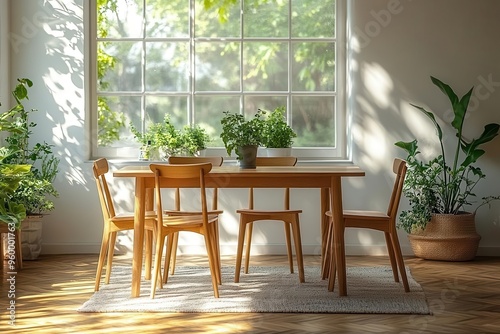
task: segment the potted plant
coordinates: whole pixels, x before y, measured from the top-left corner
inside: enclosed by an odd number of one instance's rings
[[[291,149],[293,142],[293,138],[298,137],[294,131],[286,122],[285,106],[275,108],[272,112],[266,111],[261,111],[268,116],[265,121],[265,125],[263,131],[263,144],[266,148],[268,156],[291,156]]]
[[[166,114],[163,121],[158,123],[152,123],[143,134],[131,123],[130,124],[131,131],[136,139],[142,144],[141,149],[142,151],[146,151],[143,155],[144,160],[166,160],[168,156],[177,154],[182,149],[182,140],[180,131],[176,129],[174,125],[171,123],[170,116]]]
[[[18,186],[10,198],[13,203],[24,206],[27,217],[21,224],[23,247],[23,259],[32,260],[37,258],[41,250],[41,219],[45,213],[54,209],[53,199],[57,197],[58,193],[53,184],[58,171],[59,160],[52,152],[52,145],[45,142],[33,144],[29,142],[32,130],[37,124],[28,120],[29,113],[37,110],[26,110],[22,102],[28,99],[28,88],[32,86],[32,80],[24,78],[18,79],[18,83],[12,94],[17,104],[7,114],[11,124],[8,135],[5,139],[7,151],[12,152],[2,160],[7,164],[18,165],[30,165],[32,170],[22,176]]]
[[[29,173],[31,166],[29,165],[16,165],[4,163],[4,160],[9,154],[5,147],[1,147],[0,150],[0,225],[8,225],[7,227],[10,232],[13,232],[13,229],[19,229],[21,223],[26,217],[26,209],[23,204],[18,203],[12,200],[12,198],[21,181],[22,177]],[[3,228],[0,230],[4,231],[6,229]]]
[[[4,147],[0,147],[0,233],[2,249],[0,253],[5,256],[0,260],[8,259],[9,268],[22,268],[22,261],[18,261],[18,257],[21,253],[20,240],[19,236],[21,223],[26,217],[26,210],[24,205],[13,202],[11,199],[14,193],[19,186],[22,177],[30,172],[31,166],[27,165],[16,165],[6,164],[2,161],[11,153]],[[0,131],[4,131],[3,120],[2,114],[0,122]]]
[[[262,144],[263,138],[262,134],[264,127],[263,112],[259,110],[252,119],[246,121],[242,114],[235,113],[231,113],[228,111],[223,112],[224,116],[221,120],[222,130],[220,136],[223,142],[229,156],[233,151],[235,152],[241,168],[256,168],[255,162],[257,153],[258,146]]]
[[[188,156],[202,155],[204,150],[206,150],[208,144],[211,140],[210,136],[207,134],[206,130],[198,125],[192,126],[187,125],[183,128],[182,137],[182,149],[184,153]]]
[[[142,144],[141,149],[140,160],[167,160],[169,156],[184,155],[193,156],[197,154],[202,150],[206,149],[210,138],[205,129],[198,126],[186,126],[181,130],[176,129],[171,122],[169,115],[165,115],[163,122],[151,124],[143,134],[130,122],[131,131],[136,139]]]
[[[490,141],[498,135],[500,125],[495,123],[486,124],[482,133],[478,138],[469,140],[463,135],[464,123],[466,118],[469,101],[473,91],[472,87],[462,98],[458,97],[450,86],[431,76],[432,82],[447,96],[451,103],[454,117],[450,124],[455,131],[456,141],[453,155],[447,155],[443,141],[443,132],[434,114],[421,107],[411,104],[429,118],[435,126],[441,150],[438,155],[427,161],[419,160],[418,140],[407,142],[400,141],[394,144],[406,151],[408,168],[403,190],[403,194],[408,198],[411,208],[401,212],[398,227],[403,228],[407,233],[415,255],[422,258],[438,260],[463,261],[474,259],[477,250],[480,238],[475,229],[475,214],[478,208],[500,197],[496,196],[483,197],[482,200],[472,212],[468,211],[465,207],[474,204],[474,189],[478,182],[486,177],[479,167],[474,165],[485,152],[480,146]],[[452,158],[451,163],[447,159]]]
[[[15,229],[19,229],[22,221],[26,216],[26,209],[22,203],[13,202],[12,198],[21,181],[21,178],[30,172],[31,166],[29,165],[18,165],[5,163],[4,160],[9,158],[12,153],[7,147],[1,146],[0,149],[0,231],[4,232],[7,231],[13,233]],[[0,131],[16,132],[17,130],[10,121],[10,111],[0,114]]]

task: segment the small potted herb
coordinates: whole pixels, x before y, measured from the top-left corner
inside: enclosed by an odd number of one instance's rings
[[[193,126],[187,126],[187,125],[183,128],[182,137],[182,145],[184,153],[189,156],[201,155],[204,150],[206,150],[208,144],[211,140],[205,129],[197,125]]]
[[[140,149],[144,151],[147,147],[147,152],[141,153],[147,156],[147,160],[166,160],[170,155],[174,155],[181,151],[181,146],[182,140],[180,131],[176,129],[172,123],[171,123],[169,115],[165,115],[163,122],[153,123],[148,127],[144,133],[142,133],[130,122],[130,127],[131,131],[142,146]]]
[[[131,131],[137,140],[142,144],[141,153],[143,160],[167,160],[169,156],[175,156],[182,155],[193,156],[200,153],[199,152],[207,148],[207,144],[210,142],[210,138],[205,129],[198,126],[184,126],[182,130],[179,130],[171,123],[169,115],[165,115],[162,123],[154,123],[150,125],[144,133],[140,133],[134,125],[130,124]]]
[[[263,131],[263,144],[267,150],[268,156],[291,156],[291,149],[293,142],[293,138],[297,137],[297,135],[291,127],[286,123],[285,108],[286,107],[282,106],[275,109],[271,112],[267,111],[261,111],[267,115]]]
[[[236,113],[231,113],[228,111],[223,112],[224,115],[221,120],[222,130],[220,135],[229,156],[234,152],[235,152],[241,168],[256,168],[255,161],[258,147],[262,144],[263,140],[262,132],[264,128],[263,111],[259,111],[250,120],[246,120],[242,114]]]

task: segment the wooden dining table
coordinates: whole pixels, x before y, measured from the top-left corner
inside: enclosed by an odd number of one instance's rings
[[[338,276],[339,296],[347,296],[345,252],[344,237],[342,191],[342,177],[362,177],[366,174],[360,167],[350,164],[339,163],[335,164],[311,166],[307,165],[287,166],[258,167],[254,169],[243,169],[235,165],[225,165],[218,167],[213,167],[205,179],[207,188],[316,188],[321,190],[320,208],[322,243],[322,256],[324,259],[327,241],[328,222],[325,212],[332,209],[334,224],[334,254]],[[140,294],[140,288],[145,234],[144,227],[145,213],[148,205],[146,200],[148,191],[154,188],[154,175],[147,165],[128,165],[113,171],[113,177],[135,178],[133,258],[132,271],[131,296],[137,298]],[[175,183],[170,184],[174,188],[192,188],[199,187],[199,184],[180,179]]]

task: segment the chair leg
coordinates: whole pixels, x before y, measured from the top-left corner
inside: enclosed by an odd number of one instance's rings
[[[410,290],[406,273],[406,271],[402,254],[399,241],[397,234],[397,232],[390,233],[393,249],[394,250],[395,256],[399,269],[405,291],[405,292],[409,292]]]
[[[333,240],[333,227],[330,220],[330,222],[328,225],[325,253],[324,257],[322,260],[322,280],[324,280],[329,277],[330,261],[332,260],[333,256],[331,253],[331,249]]]
[[[158,279],[160,275],[160,270],[162,253],[163,251],[164,237],[161,233],[161,229],[160,231],[156,231],[157,236],[156,239],[154,265],[153,273],[151,279],[151,287],[150,298],[154,298],[157,285]],[[162,284],[161,281],[161,276],[160,279],[160,285]]]
[[[387,248],[388,253],[392,270],[393,271],[393,275],[395,282],[399,282],[398,267],[396,261],[393,247],[391,237],[389,232],[384,232]]]
[[[209,228],[211,228],[211,233],[212,233],[214,242],[212,242],[213,251],[215,259],[215,268],[218,270],[216,271],[217,277],[217,282],[220,286],[222,284],[221,261],[220,256],[219,235],[218,220],[215,222],[210,224]]]
[[[288,259],[290,271],[290,273],[294,273],[293,262],[293,257],[291,245],[291,241],[290,224],[289,222],[284,221],[285,237]],[[295,238],[295,245],[297,245],[297,242]],[[298,254],[296,252],[296,254],[298,258]]]
[[[211,240],[210,245],[207,243],[206,247],[210,246],[213,257],[215,272],[214,272],[218,286],[222,284],[221,276],[222,277],[221,271],[220,250],[218,244],[219,237],[218,236],[218,225],[217,227],[218,222],[214,222],[209,224],[208,228],[210,233],[208,238]]]
[[[303,262],[302,245],[301,241],[300,224],[298,215],[299,214],[295,215],[291,224],[294,237],[294,242],[296,250],[296,255],[299,274],[299,281],[302,283],[306,282],[305,281],[304,266]]]
[[[210,231],[205,231],[204,235],[207,252],[208,257],[212,283],[215,298],[219,298],[218,281],[217,275],[218,269],[217,267],[216,269],[216,261],[215,257],[214,250],[216,246],[213,243],[213,239],[211,238]]]
[[[251,242],[253,231],[253,222],[246,223],[247,227],[246,237],[245,244],[245,258],[244,273],[248,275],[249,266],[250,254],[251,246]]]
[[[106,271],[105,284],[109,284],[110,277],[112,269],[112,263],[114,255],[114,249],[116,241],[116,237],[117,233],[116,231],[110,233],[110,237],[108,247],[107,260]]]
[[[94,291],[98,291],[99,289],[103,266],[106,256],[108,252],[109,234],[107,229],[104,229],[103,234],[100,252],[99,255],[96,273],[95,282],[95,286]]]
[[[336,264],[333,243],[331,245],[331,254],[329,268],[328,285],[328,289],[330,292],[334,291],[335,282],[336,276]]]
[[[334,238],[333,227],[333,222],[334,221],[330,220],[329,229],[329,242],[330,240],[328,247],[327,252],[329,252],[329,256],[327,266],[328,264],[328,291],[332,292],[333,290],[334,292],[335,281],[337,272],[336,271],[336,263],[335,250],[333,238]]]
[[[239,282],[240,276],[242,257],[246,227],[246,223],[243,221],[241,215],[240,218],[240,224],[239,228],[238,241],[236,258],[235,275],[234,282],[237,283]]]
[[[219,284],[222,284],[222,276],[221,269],[222,265],[221,263],[220,246],[220,242],[219,225],[219,221],[218,218],[215,224],[216,238],[215,236],[216,244],[218,265],[219,273]]]
[[[145,230],[145,265],[144,263],[145,269],[145,279],[150,281],[151,277],[152,262],[153,248],[153,233],[151,230],[147,230],[146,232]]]
[[[179,232],[177,232],[173,234],[173,249],[171,258],[172,266],[170,272],[171,275],[174,275],[175,271],[176,263],[176,258],[177,250],[178,246]],[[166,264],[166,260],[165,258],[165,262]],[[166,265],[165,268],[167,268]]]
[[[173,233],[168,235],[166,245],[167,243],[166,254],[164,263],[163,280],[163,284],[166,284],[168,280],[170,265],[171,260],[175,251],[174,247],[175,239],[175,234],[178,234],[178,231],[177,233]]]

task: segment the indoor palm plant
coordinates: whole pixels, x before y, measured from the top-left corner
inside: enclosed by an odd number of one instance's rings
[[[273,111],[261,111],[268,116],[266,117],[263,132],[263,144],[267,150],[268,156],[291,156],[291,149],[293,142],[293,138],[298,137],[294,131],[286,122],[285,114],[286,110],[284,106],[275,108]]]
[[[25,208],[27,217],[22,224],[22,234],[24,240],[33,240],[36,244],[25,249],[23,245],[23,259],[36,259],[41,251],[41,219],[44,214],[54,209],[54,199],[59,195],[53,183],[58,171],[59,159],[52,153],[52,145],[45,142],[32,144],[30,140],[32,130],[37,124],[29,120],[29,114],[37,109],[26,110],[22,101],[28,99],[28,88],[32,86],[31,80],[24,78],[19,80],[12,94],[16,102],[15,106],[7,112],[6,116],[9,120],[11,125],[8,131],[8,135],[5,139],[7,151],[11,153],[4,157],[3,162],[12,165],[31,165],[30,171],[22,176],[18,186],[9,198],[10,201]],[[25,236],[32,229],[37,236]]]
[[[478,208],[500,197],[496,196],[483,197],[472,212],[467,211],[466,207],[476,203],[472,200],[475,196],[474,189],[480,180],[484,179],[485,175],[480,168],[474,165],[485,152],[480,147],[498,135],[500,124],[493,123],[487,124],[478,138],[470,140],[464,137],[463,132],[469,101],[472,95],[473,87],[460,99],[450,86],[431,76],[432,81],[450,100],[454,115],[451,125],[455,131],[456,139],[453,155],[447,155],[443,141],[443,132],[434,114],[421,107],[411,104],[429,118],[435,126],[440,146],[440,154],[425,162],[419,159],[419,153],[417,140],[406,142],[399,141],[395,145],[406,151],[408,168],[404,185],[403,194],[408,198],[411,208],[401,212],[398,226],[404,229],[409,235],[415,255],[426,258],[444,260],[468,260],[474,258],[481,237],[475,232],[474,220],[475,214]],[[438,236],[442,228],[452,234]]]
[[[263,143],[263,136],[262,134],[264,127],[263,111],[259,110],[250,120],[245,120],[244,115],[237,113],[231,113],[228,111],[223,112],[224,115],[221,120],[222,130],[220,136],[226,149],[228,155],[231,155],[234,150],[240,163],[240,168],[255,168],[255,160],[258,147]]]

